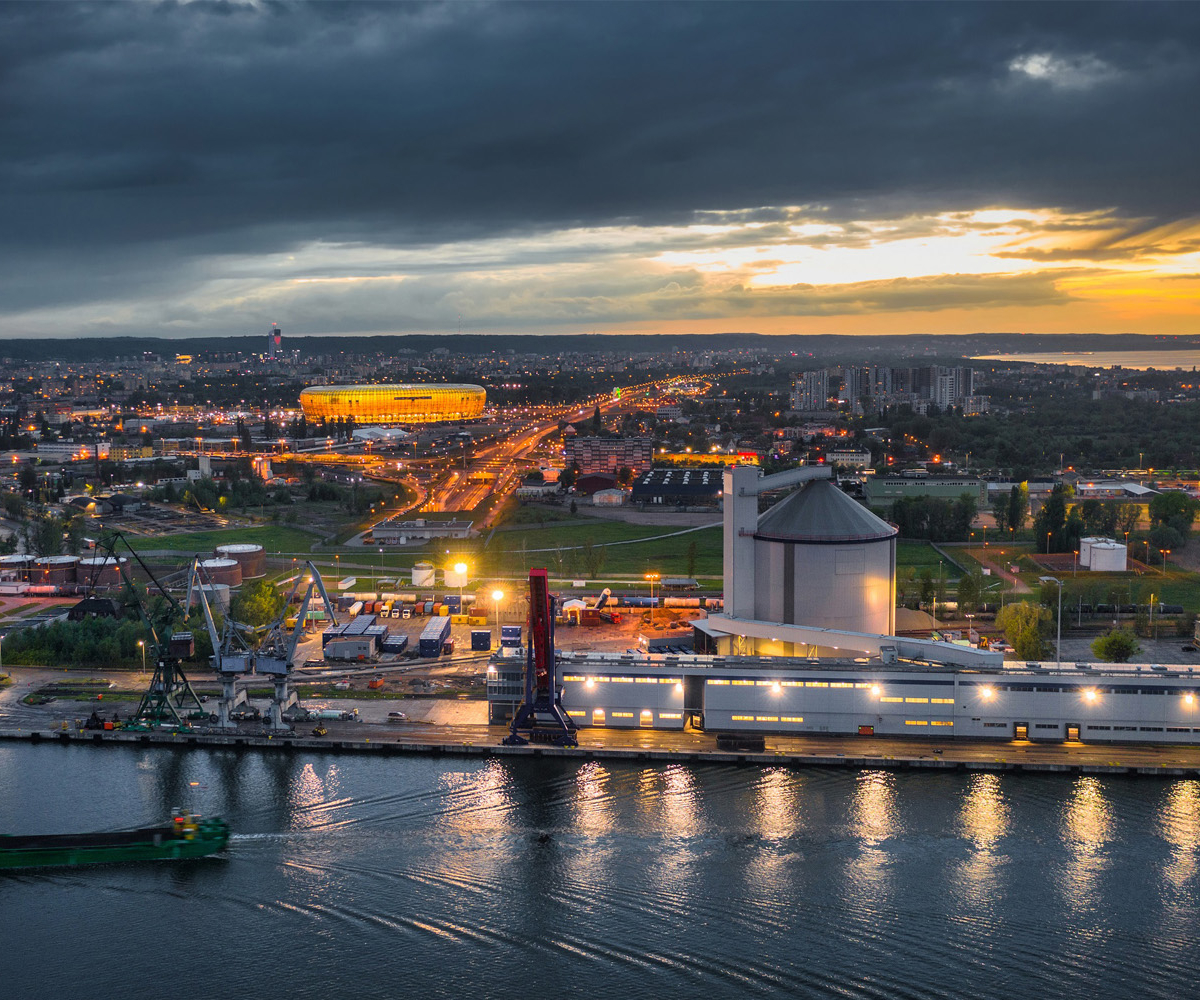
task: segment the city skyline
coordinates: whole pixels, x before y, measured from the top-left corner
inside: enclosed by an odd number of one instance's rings
[[[0,238],[0,338],[259,335],[277,320],[290,335],[425,333],[568,333],[965,334],[990,331],[1192,334],[1200,284],[1200,226],[1190,182],[1198,142],[1186,123],[1198,88],[1200,11],[1176,5],[497,5],[15,4],[0,7],[6,110],[0,117],[0,197],[8,224]]]

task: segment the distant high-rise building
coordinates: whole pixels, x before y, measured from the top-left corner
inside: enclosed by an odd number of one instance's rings
[[[792,392],[790,396],[790,402],[792,410],[809,411],[825,410],[828,406],[829,388],[828,372],[824,370],[800,372],[794,379]]]
[[[282,330],[274,323],[268,337],[268,355],[271,360],[277,360],[281,353]]]

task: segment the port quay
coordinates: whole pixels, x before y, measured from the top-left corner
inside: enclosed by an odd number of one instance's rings
[[[1075,775],[1112,774],[1157,777],[1200,777],[1200,747],[1085,745],[1069,747],[1047,744],[1020,745],[981,741],[928,741],[909,738],[886,740],[784,738],[769,742],[764,752],[716,750],[682,740],[676,745],[665,739],[641,742],[609,739],[589,745],[585,737],[579,747],[503,746],[499,729],[479,727],[476,740],[457,734],[440,738],[419,734],[364,736],[361,725],[346,724],[322,738],[257,735],[108,732],[42,729],[0,731],[0,742],[21,742],[48,746],[101,746],[113,748],[230,749],[240,752],[333,754],[399,758],[426,756],[506,759],[539,758],[641,763],[737,764],[746,766],[1031,773]]]

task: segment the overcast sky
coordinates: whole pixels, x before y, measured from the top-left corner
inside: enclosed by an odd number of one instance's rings
[[[275,320],[289,333],[566,332],[964,333],[986,331],[1196,333],[1200,284],[1200,4],[607,3],[597,4],[0,3],[0,337],[260,334]]]

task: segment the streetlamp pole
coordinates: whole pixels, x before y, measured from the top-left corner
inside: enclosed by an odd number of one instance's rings
[[[1160,549],[1162,556],[1163,563],[1162,564],[1162,574],[1165,578],[1165,572],[1167,561],[1167,557],[1170,553],[1171,550],[1167,549]]]
[[[141,652],[142,668],[142,672],[145,672],[145,640],[139,640],[138,643]]]
[[[492,596],[494,605],[494,612],[496,619],[497,626],[502,626],[502,621],[500,603],[504,595],[501,590],[497,589],[492,592]]]
[[[454,569],[459,578],[459,594],[460,598],[459,609],[459,614],[463,614],[463,606],[462,602],[463,588],[468,567],[465,563],[460,562],[455,564]]]
[[[1058,605],[1057,626],[1056,649],[1056,666],[1061,666],[1061,643],[1062,601],[1062,581],[1057,579],[1058,587]]]

